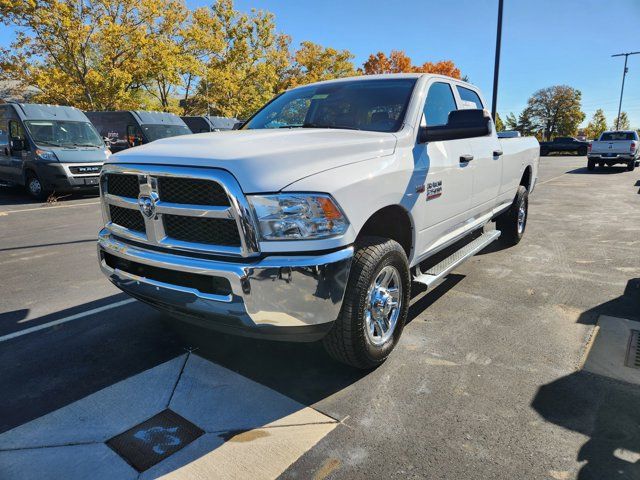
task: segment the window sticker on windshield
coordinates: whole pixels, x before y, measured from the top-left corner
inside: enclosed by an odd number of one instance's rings
[[[327,98],[329,94],[316,94],[310,99],[312,100],[316,100],[323,99]]]

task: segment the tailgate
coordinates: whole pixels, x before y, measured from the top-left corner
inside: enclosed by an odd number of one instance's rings
[[[616,140],[612,141],[598,141],[592,143],[592,153],[607,154],[626,154],[630,153],[631,142],[633,142],[629,140]]]

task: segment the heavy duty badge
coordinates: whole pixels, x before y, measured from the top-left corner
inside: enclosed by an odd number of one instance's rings
[[[439,197],[442,193],[442,180],[438,181],[427,183],[426,194],[426,201],[431,200]]]

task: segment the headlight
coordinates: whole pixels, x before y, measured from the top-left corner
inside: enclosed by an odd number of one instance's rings
[[[300,194],[256,195],[247,196],[254,210],[262,239],[270,240],[320,239],[340,235],[345,232],[349,224],[346,218],[334,201],[329,195],[298,193]]]
[[[35,152],[38,157],[43,160],[48,161],[58,161],[57,157],[54,152],[46,150],[38,149]]]

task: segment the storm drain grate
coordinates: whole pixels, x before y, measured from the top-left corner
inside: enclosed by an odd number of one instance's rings
[[[631,330],[631,333],[628,346],[625,363],[626,366],[634,368],[640,368],[640,330]]]
[[[204,431],[179,415],[171,410],[167,409],[136,426],[108,440],[106,444],[123,458],[139,472],[145,471],[186,446],[202,435]]]

